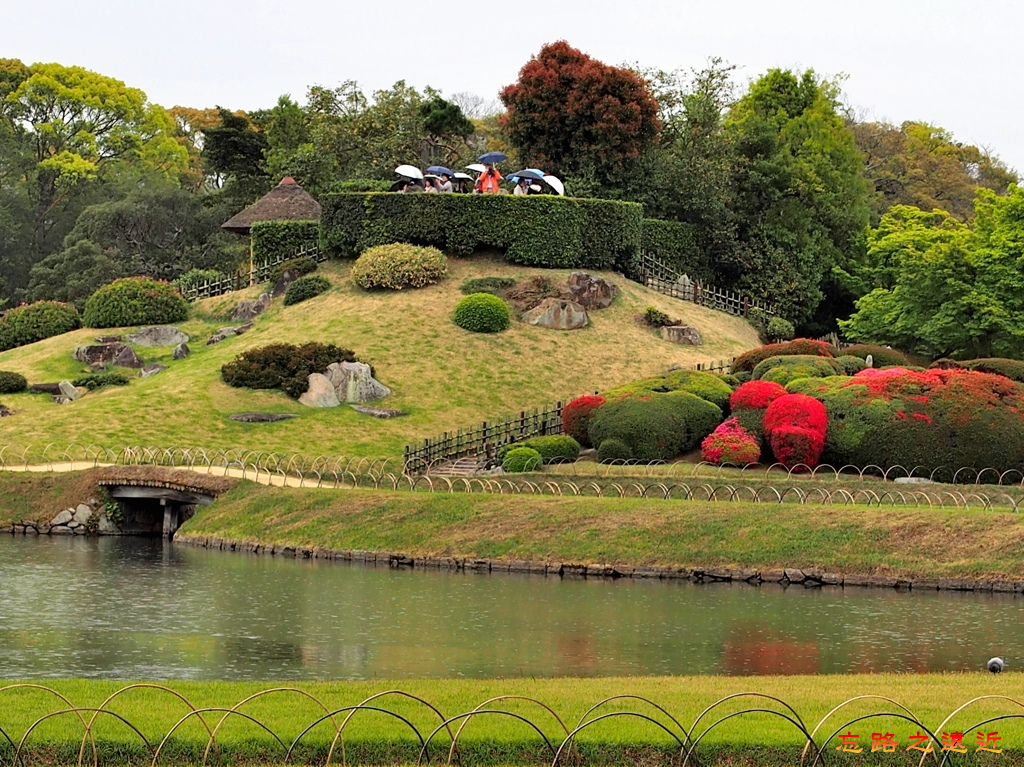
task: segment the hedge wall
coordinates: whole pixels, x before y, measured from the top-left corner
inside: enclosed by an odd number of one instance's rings
[[[694,227],[688,223],[645,218],[642,222],[642,236],[641,247],[652,256],[665,264],[694,279],[705,281],[713,281],[714,275],[710,262],[706,254],[701,252],[697,244],[694,233]]]
[[[508,195],[437,195],[380,193],[327,195],[322,202],[320,246],[335,257],[352,258],[370,247],[397,242],[435,246],[451,254],[468,255],[480,246],[504,249],[508,261],[522,265],[555,268],[586,268],[597,269],[626,268],[638,255],[641,238],[642,205],[604,200],[584,200],[541,195],[522,198]]]
[[[319,235],[319,222],[314,220],[307,221],[267,221],[254,223],[250,229],[253,259],[255,264],[259,265],[275,259],[282,254],[290,259],[301,247],[317,242]]]

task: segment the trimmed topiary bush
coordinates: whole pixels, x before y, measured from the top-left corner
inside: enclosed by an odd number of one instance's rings
[[[533,472],[541,470],[543,463],[543,459],[541,455],[538,451],[528,447],[515,447],[507,452],[502,462],[502,469],[507,473],[518,473]]]
[[[24,391],[28,385],[26,378],[19,373],[7,371],[0,371],[0,394],[17,393]]]
[[[700,397],[716,405],[723,410],[727,409],[733,389],[722,378],[709,372],[692,370],[676,370],[657,377],[639,380],[610,390],[604,393],[607,399],[624,396],[642,396],[654,393],[666,393],[676,391],[685,391]]]
[[[108,386],[124,386],[129,384],[131,379],[128,375],[120,372],[113,371],[111,372],[100,372],[87,374],[77,378],[70,382],[76,387],[84,387],[91,391]]]
[[[328,290],[331,286],[329,281],[321,275],[308,275],[297,279],[288,286],[283,301],[284,306],[290,306],[320,295]]]
[[[777,461],[790,468],[802,465],[811,468],[817,465],[824,449],[828,425],[828,416],[824,405],[818,400],[804,394],[788,394],[772,401],[764,414],[763,423],[765,436]]]
[[[610,438],[618,439],[628,446],[633,457],[641,461],[668,460],[697,446],[722,421],[722,412],[719,407],[689,392],[676,391],[663,394],[655,393],[642,397],[623,397],[611,399],[594,413],[590,422],[589,433],[593,443],[600,445]]]
[[[858,357],[846,355],[835,358],[835,362],[839,367],[844,375],[852,376],[866,368],[866,362],[862,359]]]
[[[542,457],[545,463],[556,462],[565,460],[574,461],[579,458],[581,447],[579,442],[571,436],[565,435],[553,435],[528,438],[518,444],[536,450]]]
[[[276,284],[279,281],[286,271],[293,271],[298,278],[317,271],[319,265],[313,258],[308,256],[286,260],[273,269],[266,280],[272,284]]]
[[[0,319],[0,351],[4,351],[68,332],[81,327],[81,318],[74,306],[56,301],[40,301],[32,304],[21,305],[6,312]]]
[[[786,388],[775,382],[758,380],[743,383],[735,390],[730,398],[730,408],[733,416],[737,418],[739,424],[756,439],[762,452],[767,448],[767,442],[764,435],[763,418],[765,411],[772,401],[787,394]]]
[[[856,344],[841,349],[839,354],[865,359],[870,354],[873,359],[873,367],[877,368],[895,366],[904,366],[912,364],[907,355],[897,350],[882,346],[867,344]]]
[[[484,293],[489,293],[501,296],[502,293],[515,285],[517,281],[513,278],[505,277],[484,277],[480,278],[471,278],[464,281],[460,286],[460,290],[463,294]]]
[[[1018,360],[1001,358],[982,358],[961,363],[965,368],[980,372],[1001,375],[1017,382],[1024,382],[1024,362]]]
[[[832,358],[810,355],[785,355],[767,359],[759,363],[752,372],[752,378],[756,380],[765,380],[772,381],[784,386],[791,381],[801,378],[824,378],[840,374],[844,371]]]
[[[605,397],[598,395],[584,395],[569,402],[563,407],[562,416],[563,432],[572,437],[582,446],[593,447],[589,435],[589,422],[593,413],[607,401]]]
[[[770,319],[766,325],[766,334],[770,340],[778,342],[785,342],[793,339],[795,334],[795,328],[791,322],[781,317],[775,316]]]
[[[511,326],[511,316],[508,305],[500,298],[488,293],[475,293],[467,296],[459,301],[454,310],[453,317],[454,322],[460,327],[471,332],[490,333],[501,332]]]
[[[796,339],[789,342],[770,344],[752,349],[736,357],[733,362],[731,372],[735,374],[742,372],[752,372],[759,363],[772,357],[788,355],[810,355],[826,357],[835,357],[835,348],[826,342],[808,339]]]
[[[632,460],[633,456],[629,446],[619,439],[613,438],[609,438],[600,444],[598,451],[598,459],[600,463],[611,463],[617,461],[627,461]]]
[[[443,279],[447,272],[447,259],[441,251],[432,247],[422,247],[398,243],[369,248],[357,259],[351,271],[354,281],[363,289],[378,289],[401,290],[405,288],[418,288],[437,283]]]
[[[83,314],[83,321],[86,326],[92,328],[124,327],[142,325],[156,325],[180,322],[188,318],[188,306],[175,285],[145,277],[130,277],[117,280],[100,288],[87,300]]]
[[[761,452],[758,438],[743,427],[736,417],[731,417],[721,424],[707,437],[703,441],[701,445],[702,456],[705,461],[718,464],[729,464],[742,467],[759,461]]]
[[[310,342],[299,346],[291,344],[273,344],[248,350],[220,368],[222,380],[230,386],[257,389],[282,389],[295,400],[308,389],[308,376],[315,372],[324,373],[332,362],[359,362],[352,351],[330,344]]]

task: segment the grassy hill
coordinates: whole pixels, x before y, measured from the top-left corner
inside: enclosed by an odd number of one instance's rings
[[[366,293],[351,283],[348,264],[330,264],[320,271],[333,282],[330,292],[287,309],[278,300],[249,333],[206,347],[205,339],[221,326],[238,300],[258,294],[258,288],[196,303],[191,320],[180,326],[194,338],[189,359],[171,362],[169,349],[137,349],[144,361],[168,364],[170,369],[153,377],[97,391],[70,405],[56,406],[48,395],[5,395],[0,400],[17,413],[0,421],[0,443],[18,446],[79,443],[114,447],[126,445],[195,446],[358,456],[398,456],[407,442],[661,372],[670,366],[727,359],[759,343],[755,332],[745,320],[665,297],[613,274],[602,275],[618,283],[621,293],[609,309],[592,312],[590,327],[566,333],[515,322],[510,330],[496,335],[471,334],[452,324],[451,311],[461,296],[459,285],[469,277],[546,275],[563,280],[569,271],[528,269],[493,258],[449,259],[449,278],[441,284],[413,291]],[[279,392],[232,389],[220,380],[220,367],[246,349],[272,342],[328,341],[354,350],[360,359],[374,364],[378,378],[394,392],[383,404],[409,412],[409,416],[383,421],[359,414],[348,408],[308,409]],[[97,335],[115,332],[84,329],[0,354],[0,369],[21,372],[33,383],[75,378],[84,368],[70,356],[76,346],[91,343]],[[702,347],[681,347],[665,341],[636,319],[651,304],[699,329],[705,341]],[[227,419],[230,414],[246,411],[298,413],[300,417],[272,424],[242,424]]]

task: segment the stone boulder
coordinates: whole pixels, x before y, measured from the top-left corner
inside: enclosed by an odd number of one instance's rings
[[[176,327],[167,325],[151,326],[140,328],[136,333],[128,335],[126,340],[133,344],[146,347],[159,347],[176,346],[189,341],[189,336]]]
[[[610,305],[618,292],[617,286],[601,277],[595,277],[586,272],[573,272],[567,280],[564,297],[582,306],[587,310],[606,308]]]
[[[92,508],[85,504],[79,504],[76,508],[75,512],[72,519],[82,525],[87,525],[93,514]]]
[[[175,347],[172,353],[172,358],[175,360],[180,360],[186,358],[190,355],[190,349],[186,343],[181,343]]]
[[[43,393],[53,395],[55,396],[61,394],[59,383],[42,383],[38,384],[32,384],[29,388],[30,391],[34,393]]]
[[[243,334],[252,328],[253,323],[250,321],[240,326],[232,327],[227,327],[221,328],[207,340],[207,345],[216,344],[230,337]]]
[[[534,308],[526,312],[522,318],[527,324],[561,330],[571,330],[586,327],[589,321],[586,309],[580,304],[563,298],[547,298]]]
[[[282,275],[275,284],[270,295],[272,299],[282,297],[286,293],[289,286],[300,276],[297,270],[293,269],[289,269],[284,271]]]
[[[168,369],[168,366],[156,363],[152,363],[143,367],[141,370],[141,377],[144,378],[153,376]]]
[[[234,421],[248,423],[255,423],[274,422],[291,419],[297,417],[297,414],[283,413],[271,413],[247,412],[229,415],[229,419]]]
[[[51,520],[50,524],[55,526],[58,525],[65,525],[71,521],[72,521],[75,511],[70,509],[65,509],[59,513]]]
[[[97,366],[112,362],[115,356],[125,348],[125,345],[119,341],[109,341],[94,345],[80,346],[76,348],[73,354],[73,358],[78,361],[90,366]]]
[[[702,345],[702,339],[697,329],[692,327],[677,325],[661,327],[659,331],[662,338],[671,342],[682,345],[690,345],[697,346]]]
[[[300,396],[298,401],[305,406],[321,408],[326,407],[337,407],[340,403],[334,387],[329,377],[319,373],[313,373],[308,376],[308,390]]]
[[[68,401],[75,401],[81,397],[79,390],[68,381],[62,381],[58,384],[60,391],[60,396],[65,398]]]
[[[406,415],[406,412],[398,409],[392,409],[353,404],[349,406],[357,412],[377,418],[384,419],[388,419],[401,416]]]
[[[231,315],[231,320],[244,322],[253,320],[257,316],[263,313],[270,306],[272,298],[270,293],[263,293],[255,300],[244,300],[237,305]]]
[[[137,369],[141,369],[144,365],[142,361],[131,346],[125,346],[116,354],[111,363],[114,367],[120,367]]]
[[[370,367],[367,363],[353,362],[330,363],[327,370],[327,376],[337,393],[337,397],[340,402],[357,403],[379,400],[391,395],[390,389],[373,378]]]

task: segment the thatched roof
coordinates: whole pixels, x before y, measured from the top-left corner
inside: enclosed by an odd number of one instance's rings
[[[253,204],[243,210],[221,225],[221,228],[234,233],[248,235],[252,224],[261,221],[300,220],[319,220],[321,213],[321,205],[298,185],[292,177],[285,177],[277,186]]]

